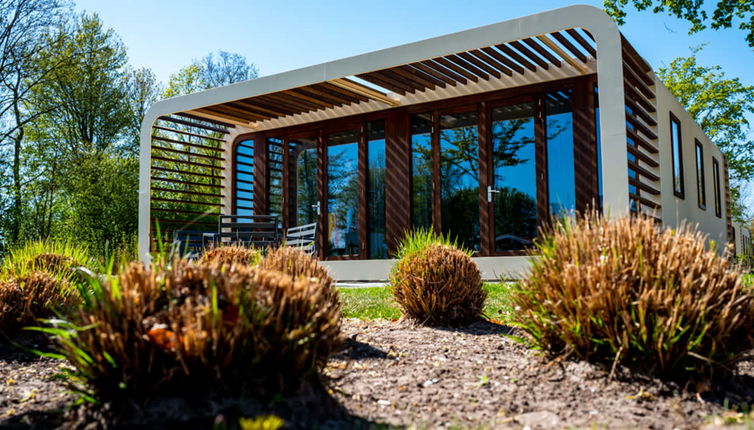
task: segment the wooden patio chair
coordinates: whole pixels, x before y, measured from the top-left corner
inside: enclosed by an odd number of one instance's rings
[[[235,244],[253,247],[275,247],[280,245],[281,241],[281,237],[278,225],[278,215],[220,215],[219,220],[217,238],[219,245]]]
[[[288,246],[301,248],[305,252],[311,255],[316,254],[316,244],[317,224],[314,223],[288,228],[285,235],[285,244]]]

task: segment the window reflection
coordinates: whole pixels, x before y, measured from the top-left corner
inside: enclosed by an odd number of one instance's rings
[[[327,253],[332,256],[359,255],[359,223],[358,219],[359,199],[358,160],[358,131],[347,131],[327,135],[327,184],[328,242]]]
[[[574,158],[573,120],[571,100],[571,90],[548,93],[545,98],[546,129],[547,145],[549,209],[551,214],[558,216],[574,212],[576,208]]]
[[[283,193],[282,189],[283,177],[283,173],[282,169],[283,163],[283,141],[279,138],[267,138],[268,152],[268,160],[267,164],[268,168],[269,187],[268,191],[269,201],[269,214],[281,216],[282,212],[282,205]]]
[[[237,214],[246,215],[253,215],[254,193],[253,173],[254,153],[254,140],[246,140],[236,144],[235,163],[236,161],[235,178],[235,192],[235,209]]]
[[[367,221],[368,243],[368,258],[377,259],[387,258],[386,231],[385,206],[385,121],[375,121],[367,123]]]
[[[296,191],[291,197],[291,206],[295,212],[293,219],[296,225],[303,225],[317,222],[318,209],[317,178],[317,159],[316,138],[312,138],[290,139],[290,146],[291,154],[290,158],[295,164],[295,177],[292,179],[296,182],[291,185],[291,189]]]
[[[534,121],[534,105],[529,103],[498,107],[492,110],[493,182],[492,186],[497,192],[494,196],[494,219],[495,251],[499,252],[524,249],[531,246],[537,229],[536,172]]]
[[[459,243],[468,249],[479,250],[480,245],[479,202],[478,121],[477,111],[464,113],[440,116],[440,148],[441,198],[442,232],[458,239]]]
[[[431,113],[411,115],[411,140],[412,162],[411,170],[412,212],[412,227],[417,228],[430,228],[432,224],[432,168],[431,147],[432,117]]]

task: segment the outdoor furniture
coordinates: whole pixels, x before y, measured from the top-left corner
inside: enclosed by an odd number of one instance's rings
[[[179,254],[183,256],[195,254],[200,254],[205,248],[213,243],[217,233],[197,230],[175,230],[173,233],[173,245],[177,250]]]
[[[285,237],[285,244],[288,246],[301,248],[305,252],[312,255],[316,252],[316,240],[317,224],[314,223],[288,228]]]
[[[281,238],[280,231],[278,227],[278,215],[219,215],[218,232],[216,236],[219,245],[224,245],[237,244],[245,246],[260,247],[272,247],[279,246],[281,242]]]

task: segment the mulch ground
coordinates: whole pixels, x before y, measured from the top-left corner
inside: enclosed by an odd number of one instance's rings
[[[710,424],[709,416],[722,414],[727,398],[729,404],[754,404],[754,364],[742,363],[732,377],[716,381],[702,393],[693,392],[673,383],[633,374],[619,367],[610,379],[611,369],[576,361],[548,361],[509,338],[510,328],[488,322],[480,322],[461,329],[426,328],[399,321],[349,319],[344,321],[345,348],[331,359],[325,371],[327,393],[310,389],[309,394],[279,402],[272,410],[295,427],[346,428],[382,428],[386,426],[428,428],[566,428],[570,427],[645,428],[697,428]],[[75,399],[55,376],[60,372],[61,362],[35,356],[0,340],[0,428],[77,428],[86,424],[86,418],[98,416],[71,405]],[[184,428],[211,427],[211,421],[184,422]],[[25,339],[18,342],[29,348],[39,347],[40,339]],[[107,427],[109,423],[100,416],[89,428]],[[332,411],[330,420],[316,405]],[[255,408],[239,412],[247,417]],[[327,397],[316,400],[301,398],[309,396]],[[150,427],[149,423],[141,421],[141,427]]]

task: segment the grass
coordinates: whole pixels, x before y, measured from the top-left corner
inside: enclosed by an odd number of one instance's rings
[[[749,286],[754,287],[754,274],[746,274],[742,276],[742,279],[744,284]]]
[[[399,307],[393,300],[389,287],[350,288],[343,287],[338,289],[340,296],[343,316],[348,318],[369,319],[384,319],[393,320],[399,318],[401,314]],[[504,322],[510,320],[511,312],[511,306],[509,300],[509,283],[487,283],[484,287],[488,294],[484,307],[483,313],[487,318]]]

